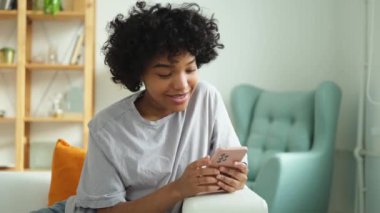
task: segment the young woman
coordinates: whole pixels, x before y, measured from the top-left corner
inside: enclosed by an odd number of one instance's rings
[[[216,49],[224,47],[219,41],[218,29],[214,18],[208,18],[202,15],[198,4],[188,4],[175,8],[168,4],[162,7],[159,3],[148,8],[144,2],[138,2],[131,10],[128,17],[119,14],[109,25],[110,36],[103,48],[105,55],[105,62],[110,68],[113,81],[122,85],[136,93],[117,102],[97,114],[89,124],[90,134],[89,146],[76,196],[70,197],[66,204],[65,212],[155,212],[180,212],[183,199],[201,193],[211,193],[220,190],[231,192],[244,188],[247,178],[247,167],[243,162],[236,162],[233,167],[211,167],[209,156],[219,147],[232,147],[241,146],[235,133],[220,95],[214,87],[198,80],[198,69],[203,65],[215,59],[217,55]]]

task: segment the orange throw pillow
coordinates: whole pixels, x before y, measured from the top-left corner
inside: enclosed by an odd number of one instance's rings
[[[50,187],[48,199],[48,204],[49,206],[55,203],[66,199],[71,196],[76,194],[76,190],[80,177],[82,168],[86,153],[86,151],[82,148],[71,146],[65,140],[59,139],[56,144],[53,156],[52,165],[52,171]]]

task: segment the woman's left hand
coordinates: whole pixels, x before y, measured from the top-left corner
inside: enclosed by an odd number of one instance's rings
[[[228,192],[233,192],[241,189],[245,186],[247,179],[248,170],[247,165],[241,162],[235,162],[234,166],[229,167],[221,166],[219,169],[221,173],[217,175],[217,179],[219,180],[217,184],[224,190]]]

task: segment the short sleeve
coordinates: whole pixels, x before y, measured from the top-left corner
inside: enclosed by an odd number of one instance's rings
[[[114,164],[114,160],[112,154],[112,147],[107,147],[107,137],[104,135],[97,134],[90,132],[90,140],[88,149],[82,172],[75,199],[75,207],[90,208],[96,209],[113,206],[121,202],[125,202],[125,188],[120,176],[119,175]]]
[[[241,146],[240,142],[235,131],[230,118],[227,111],[222,98],[219,92],[215,91],[213,103],[214,109],[215,107],[214,114],[214,118],[215,118],[212,130],[212,135],[211,139],[213,144],[214,144],[214,150],[219,147],[234,147]],[[242,161],[247,162],[246,158]]]

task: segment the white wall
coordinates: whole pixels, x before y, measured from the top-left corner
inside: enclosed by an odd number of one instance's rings
[[[337,34],[334,45],[336,53],[337,72],[341,73],[336,77],[343,90],[343,95],[337,142],[335,160],[335,169],[331,194],[330,211],[339,213],[354,212],[355,186],[355,162],[352,151],[354,149],[357,137],[358,111],[358,106],[361,84],[363,79],[365,52],[365,8],[364,1],[358,0],[335,0],[335,10],[336,30]]]
[[[215,61],[200,70],[202,78],[212,83],[220,90],[227,105],[229,105],[229,97],[231,89],[236,85],[242,83],[248,83],[272,90],[312,90],[323,80],[331,80],[335,82],[342,88],[343,96],[337,138],[337,152],[335,166],[334,181],[331,194],[330,212],[353,212],[354,180],[354,163],[351,152],[354,147],[356,139],[358,101],[360,82],[362,76],[364,52],[363,1],[357,0],[271,0],[247,0],[231,1],[209,0],[197,0],[207,14],[214,13],[219,22],[221,38],[226,47]],[[103,66],[103,56],[97,50],[96,99],[96,112],[130,93],[111,82],[107,67]],[[97,0],[97,15],[96,50],[100,49],[106,39],[105,25],[118,13],[126,13],[134,1],[113,0],[112,4],[105,0]]]
[[[227,104],[229,103],[229,94],[232,87],[240,83],[251,83],[264,88],[276,90],[294,89],[298,90],[313,89],[323,80],[332,80],[338,83],[344,92],[341,121],[338,137],[338,147],[344,149],[351,149],[354,145],[355,124],[359,82],[362,60],[362,44],[360,19],[351,18],[357,23],[343,22],[347,12],[354,12],[355,16],[361,18],[360,9],[353,6],[347,11],[340,12],[342,5],[348,7],[342,0],[321,0],[317,1],[309,0],[298,0],[276,1],[254,0],[226,1],[222,2],[215,0],[198,0],[197,2],[203,7],[208,14],[214,13],[219,22],[221,38],[226,47],[220,52],[220,56],[213,62],[200,70],[202,78],[214,84],[221,92]],[[116,100],[125,96],[129,93],[111,82],[107,67],[103,63],[103,55],[98,51],[97,53],[96,111],[98,111]],[[100,49],[107,37],[105,30],[106,24],[119,12],[126,13],[133,2],[118,1],[114,0],[112,5],[103,0],[97,0],[97,50]],[[341,31],[345,34],[344,30],[349,31],[349,36],[341,37]],[[357,4],[358,0],[349,0],[348,5]],[[359,28],[345,29],[350,26],[355,26]],[[351,61],[355,57],[359,59]]]

